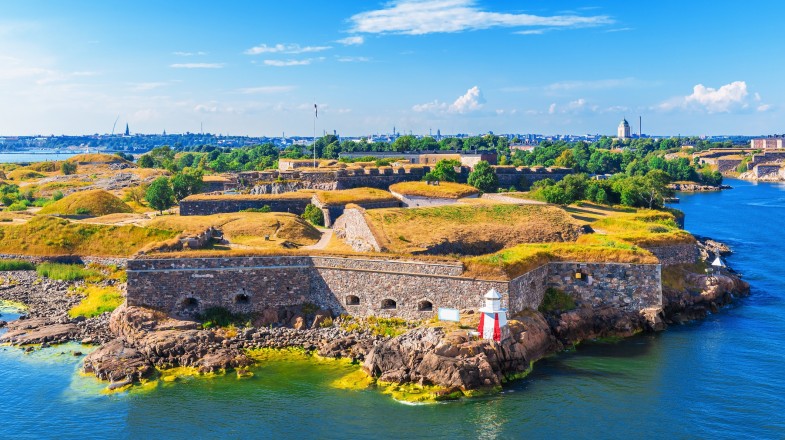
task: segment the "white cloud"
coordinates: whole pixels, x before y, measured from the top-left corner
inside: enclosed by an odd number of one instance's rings
[[[480,90],[476,85],[468,90],[465,94],[457,98],[449,108],[450,111],[462,114],[478,110],[482,107],[485,102],[486,102]]]
[[[481,109],[486,102],[479,87],[475,86],[467,90],[464,95],[458,97],[452,104],[448,105],[447,103],[436,100],[427,103],[414,105],[411,109],[416,112],[442,112],[464,114],[474,112]]]
[[[240,89],[237,91],[242,94],[271,94],[288,92],[293,90],[297,87],[293,86],[263,86],[259,87],[244,88]]]
[[[336,43],[337,43],[349,46],[352,45],[362,45],[364,42],[364,37],[362,36],[350,36],[345,38],[337,40],[336,39]]]
[[[547,114],[577,114],[590,112],[599,113],[604,112],[596,105],[591,105],[585,98],[579,98],[560,105],[556,103],[552,103],[548,108]]]
[[[296,60],[292,59],[286,60],[264,60],[263,63],[268,66],[278,67],[299,66],[306,65],[310,65],[314,60],[319,61],[324,59],[322,58],[315,59],[308,59]]]
[[[370,61],[370,58],[366,57],[352,57],[346,56],[344,57],[339,57],[338,56],[337,61],[342,62],[366,62]]]
[[[765,112],[771,109],[771,105],[767,104],[764,104],[757,106],[756,110],[759,112]]]
[[[382,9],[360,13],[351,17],[352,26],[351,31],[358,33],[387,33],[417,35],[433,33],[445,33],[501,27],[552,27],[569,28],[591,26],[614,23],[608,16],[591,16],[569,15],[543,16],[524,14],[489,12],[483,10],[475,5],[475,0],[396,0]]]
[[[260,44],[260,45],[247,49],[244,53],[248,55],[255,55],[269,53],[297,54],[319,52],[331,49],[331,46],[301,46],[298,44],[278,44],[270,46],[266,44]]]
[[[446,103],[440,102],[438,100],[434,100],[434,101],[422,104],[417,104],[412,107],[412,110],[416,112],[435,112],[447,110],[448,106]]]
[[[169,65],[171,68],[194,69],[219,69],[224,67],[224,63],[177,63]]]
[[[692,94],[682,97],[673,98],[666,101],[657,106],[658,109],[667,111],[676,109],[695,110],[704,111],[708,113],[729,113],[735,111],[748,109],[750,106],[750,96],[747,85],[745,81],[735,81],[717,88],[707,87],[702,84],[694,85]],[[760,111],[766,111],[769,107],[765,104],[755,106]],[[754,102],[760,102],[760,95],[756,92],[753,96]],[[764,110],[759,109],[764,106]]]
[[[195,56],[202,56],[207,55],[207,53],[202,51],[195,52],[177,51],[172,53],[174,54],[173,55],[186,57]]]

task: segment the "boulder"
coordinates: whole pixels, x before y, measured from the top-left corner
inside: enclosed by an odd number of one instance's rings
[[[119,339],[114,339],[101,347],[87,356],[84,361],[84,372],[96,375],[99,379],[113,382],[126,381],[135,381],[149,376],[154,372],[154,368],[152,364],[142,353],[135,349],[125,346],[123,341]]]

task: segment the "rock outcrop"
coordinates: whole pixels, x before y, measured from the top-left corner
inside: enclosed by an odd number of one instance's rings
[[[467,331],[458,331],[445,334],[442,328],[418,328],[398,337],[389,339],[375,346],[367,356],[363,368],[368,374],[377,377],[379,381],[397,383],[416,382],[421,384],[436,385],[445,388],[447,393],[497,387],[505,380],[527,372],[533,363],[547,354],[562,349],[561,345],[552,334],[546,321],[539,312],[531,312],[510,321],[510,337],[500,343],[487,340],[471,340]]]

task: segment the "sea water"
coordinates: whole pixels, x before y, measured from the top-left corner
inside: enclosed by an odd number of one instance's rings
[[[399,403],[374,390],[352,391],[333,388],[330,384],[348,371],[346,366],[294,360],[270,362],[254,370],[254,378],[239,380],[234,375],[162,384],[151,390],[105,395],[99,391],[104,384],[78,373],[82,357],[72,353],[86,350],[77,345],[57,346],[26,355],[18,348],[0,347],[0,438],[123,439],[179,438],[184,439],[217,438],[375,438],[572,438],[602,439],[609,438],[785,438],[785,293],[782,220],[785,216],[785,184],[755,184],[732,180],[733,190],[680,196],[688,231],[727,242],[735,252],[727,261],[752,285],[752,295],[702,321],[669,328],[665,333],[637,336],[615,344],[580,344],[576,349],[537,362],[532,375],[507,385],[500,395],[447,403],[415,406]]]

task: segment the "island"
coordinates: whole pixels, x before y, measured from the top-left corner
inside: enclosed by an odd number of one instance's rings
[[[749,286],[730,269],[711,264],[731,251],[716,241],[697,238],[683,230],[683,214],[663,206],[675,180],[652,159],[652,168],[602,179],[565,167],[498,165],[490,154],[449,152],[371,161],[366,157],[341,161],[281,160],[274,170],[216,172],[208,154],[155,150],[135,162],[109,154],[78,155],[65,161],[4,166],[1,188],[6,211],[1,212],[0,299],[25,309],[19,320],[1,323],[0,341],[29,350],[70,341],[99,346],[84,359],[84,371],[106,381],[108,390],[123,390],[154,380],[177,380],[177,374],[236,374],[240,378],[251,376],[249,367],[285,350],[355,363],[358,372],[342,382],[347,388],[375,386],[402,400],[435,401],[500,391],[505,382],[526,376],[540,359],[584,341],[621,338],[699,319],[749,292]],[[503,330],[487,339],[482,331],[489,300],[508,316]],[[439,311],[448,311],[454,318],[440,321]]]

